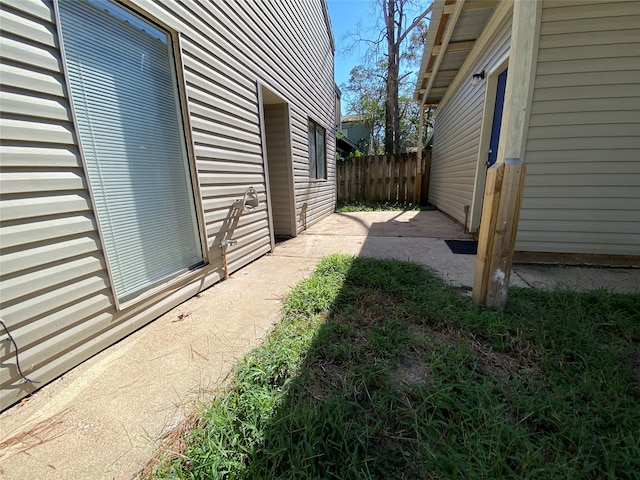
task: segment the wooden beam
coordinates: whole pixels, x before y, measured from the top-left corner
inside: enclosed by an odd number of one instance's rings
[[[495,0],[487,0],[485,1],[479,1],[467,3],[463,9],[463,12],[467,12],[481,10],[489,10],[494,9],[498,2]]]
[[[445,91],[446,93],[447,87],[438,87],[436,88],[432,88],[430,92],[432,94],[439,95],[444,94]]]
[[[475,40],[470,41],[449,42],[445,53],[457,53],[461,52],[470,51],[473,47],[475,43]]]
[[[414,205],[420,204],[422,180],[422,159],[423,139],[424,117],[424,106],[420,104],[419,107],[418,138],[417,147],[418,148],[417,153],[416,170],[415,177],[414,196],[413,201]]]
[[[542,2],[531,0],[514,1],[511,49],[509,58],[507,83],[505,94],[505,102],[501,127],[500,139],[497,157],[499,162],[507,158],[519,158],[524,162],[525,147],[531,102],[536,71],[541,11]]]
[[[504,169],[500,195],[495,221],[491,221],[494,226],[494,235],[490,245],[492,249],[488,271],[489,275],[487,280],[486,303],[487,307],[494,310],[502,310],[506,304],[514,250],[525,178],[526,168],[519,159],[509,159],[507,163],[502,164]]]
[[[483,213],[478,236],[478,242],[472,298],[475,304],[485,304],[486,300],[491,260],[493,252],[493,242],[496,222],[504,172],[504,164],[495,164],[487,170],[486,181],[482,209]]]
[[[439,77],[452,78],[456,76],[459,71],[460,70],[439,70],[437,74]]]
[[[477,303],[485,303],[490,309],[501,310],[506,304],[511,268],[526,172],[524,158],[533,84],[535,77],[542,2],[531,0],[523,0],[514,2],[511,48],[502,123],[497,159],[498,168],[504,169],[499,195],[494,192],[490,204],[486,205],[487,197],[485,192],[474,283],[473,300]],[[488,170],[486,190],[496,189],[491,183],[496,181],[488,175],[495,166]]]
[[[427,96],[430,91],[434,81],[437,76],[438,69],[447,50],[447,46],[450,40],[465,2],[465,0],[458,0],[455,4],[454,12],[450,15],[443,15],[439,25],[435,40],[435,45],[430,58],[428,66],[426,70],[433,74],[428,81],[426,88],[427,93],[422,102],[424,104]],[[447,0],[446,4],[452,4],[452,1]],[[437,48],[438,53],[434,54]]]

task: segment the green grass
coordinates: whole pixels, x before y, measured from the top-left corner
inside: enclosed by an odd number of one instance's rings
[[[346,213],[354,212],[389,211],[428,211],[437,209],[432,205],[423,206],[410,203],[403,203],[386,201],[384,202],[356,202],[345,204],[338,204],[336,208],[336,212]]]
[[[640,463],[640,294],[622,295],[599,291],[584,293],[510,288],[508,308],[499,314],[473,305],[459,290],[446,285],[432,273],[413,263],[332,255],[322,260],[312,277],[295,286],[284,305],[284,316],[263,345],[249,354],[235,369],[233,385],[204,409],[187,439],[185,451],[157,466],[157,478],[232,479],[328,479],[553,478],[563,479],[602,478],[638,478]]]

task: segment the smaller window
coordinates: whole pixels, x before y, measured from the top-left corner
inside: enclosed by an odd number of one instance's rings
[[[326,132],[324,128],[312,120],[309,120],[308,129],[309,153],[309,170],[310,178],[315,179],[327,179],[326,164]]]

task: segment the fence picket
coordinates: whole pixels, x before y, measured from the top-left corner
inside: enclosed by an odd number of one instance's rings
[[[357,201],[372,201],[381,202],[385,201],[403,203],[412,203],[419,197],[423,202],[427,200],[428,175],[430,164],[429,152],[425,152],[424,167],[418,163],[416,153],[356,157],[337,162],[336,171],[336,184],[337,202],[346,203]],[[422,177],[423,181],[419,193],[417,190],[416,173],[424,168],[425,172]]]

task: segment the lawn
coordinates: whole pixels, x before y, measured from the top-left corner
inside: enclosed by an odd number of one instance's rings
[[[584,293],[510,288],[508,308],[499,314],[474,305],[462,290],[447,285],[431,272],[413,263],[333,255],[322,260],[312,276],[295,286],[285,302],[283,318],[265,341],[236,367],[231,385],[194,419],[182,449],[156,465],[155,478],[244,479],[401,479],[478,478],[638,478],[640,467],[640,294],[624,295],[599,291]]]

